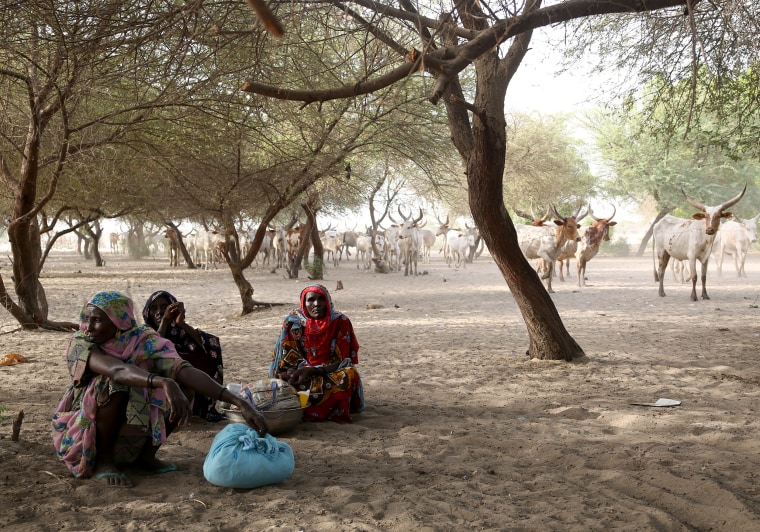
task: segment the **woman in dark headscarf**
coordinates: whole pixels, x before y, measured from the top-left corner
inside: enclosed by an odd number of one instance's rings
[[[169,340],[173,343],[177,352],[182,358],[214,379],[218,384],[223,384],[223,372],[222,351],[219,338],[202,330],[194,328],[185,322],[185,309],[183,303],[178,301],[175,296],[165,291],[156,291],[147,299],[142,312],[144,323],[158,332],[160,336]],[[214,409],[214,399],[200,395],[196,395],[193,405],[193,414],[211,421],[219,421],[224,417]]]
[[[357,369],[359,346],[349,318],[335,310],[329,293],[324,286],[313,284],[303,289],[300,298],[300,308],[294,310],[285,317],[280,336],[275,346],[273,359],[268,375],[286,380],[298,390],[310,390],[309,403],[304,412],[304,420],[330,420],[338,422],[351,422],[351,413],[361,412],[365,407],[361,381]]]
[[[264,418],[241,397],[232,393],[179,357],[172,344],[158,335],[149,327],[137,325],[131,299],[115,290],[96,293],[80,311],[80,330],[70,339],[66,355],[67,365],[73,382],[61,400],[52,419],[53,442],[59,457],[76,477],[93,477],[111,486],[129,487],[133,483],[120,468],[127,464],[145,473],[154,474],[177,470],[175,465],[156,459],[155,453],[176,426],[186,422],[190,414],[189,401],[180,387],[236,404],[241,411],[247,423],[263,434],[268,430]]]

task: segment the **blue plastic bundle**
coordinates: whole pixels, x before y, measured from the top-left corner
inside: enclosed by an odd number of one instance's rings
[[[249,489],[282,482],[292,474],[295,465],[293,452],[289,445],[268,434],[264,437],[260,437],[255,430],[242,423],[234,423],[228,425],[216,435],[204,463],[203,470],[206,480],[218,486],[243,489]]]

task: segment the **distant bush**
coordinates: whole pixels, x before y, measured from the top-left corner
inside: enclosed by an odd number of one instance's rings
[[[613,239],[609,241],[603,241],[600,246],[600,253],[623,257],[631,256],[631,249],[629,244],[625,238],[619,238],[617,239]]]

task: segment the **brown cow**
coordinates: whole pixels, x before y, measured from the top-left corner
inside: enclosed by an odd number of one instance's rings
[[[109,236],[110,242],[110,251],[113,253],[118,253],[119,249],[118,250],[119,242],[119,236],[117,233],[111,232]]]
[[[575,256],[576,257],[578,276],[578,286],[586,286],[585,278],[586,264],[599,252],[599,247],[602,241],[609,241],[609,227],[616,225],[617,222],[611,221],[617,211],[613,204],[613,214],[608,218],[598,218],[593,215],[589,206],[589,214],[595,221],[588,227],[583,230],[581,236],[581,240],[578,244]]]
[[[165,232],[165,236],[168,240],[167,248],[169,253],[169,258],[170,266],[175,267],[179,267],[179,254],[180,250],[179,243],[179,237],[177,231],[173,228],[168,228]]]
[[[553,274],[554,264],[560,252],[561,246],[565,240],[579,240],[578,229],[578,222],[586,216],[587,212],[574,216],[565,217],[559,214],[554,206],[550,205],[551,212],[554,216],[554,227],[548,226],[538,226],[515,224],[520,248],[527,259],[543,259],[543,264],[541,278],[546,280],[546,288],[548,293],[554,293],[551,284]]]

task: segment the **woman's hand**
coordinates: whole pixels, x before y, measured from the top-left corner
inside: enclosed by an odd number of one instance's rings
[[[233,394],[227,390],[220,398],[220,400],[224,400],[231,397],[230,402],[238,408],[246,423],[249,426],[257,431],[259,435],[263,437],[269,430],[266,420],[261,412],[255,408],[239,394]]]
[[[167,378],[162,378],[162,387],[165,393],[170,410],[170,415],[169,420],[173,422],[177,421],[181,425],[187,422],[191,414],[190,404],[187,398],[181,390],[178,384],[174,380]]]
[[[307,384],[312,378],[318,374],[318,369],[312,366],[304,365],[297,369],[290,375],[288,379],[288,383],[292,386],[297,387],[302,384]]]
[[[181,302],[177,302],[169,304],[167,307],[162,318],[162,325],[165,321],[166,324],[173,322],[180,326],[184,321],[185,317],[185,313],[184,304]]]

